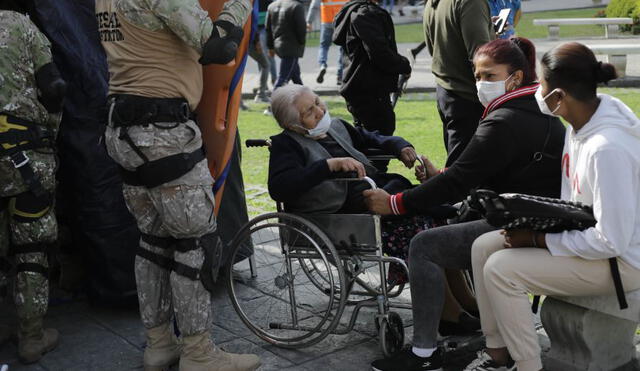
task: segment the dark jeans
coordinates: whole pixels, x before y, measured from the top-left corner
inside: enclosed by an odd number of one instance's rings
[[[291,80],[292,82],[299,85],[303,85],[301,78],[300,72],[300,68],[298,62],[298,58],[294,57],[282,57],[280,63],[280,68],[278,78],[274,87],[274,90],[281,86],[285,85],[287,83]]]
[[[445,294],[445,277],[443,268],[462,269],[471,269],[471,246],[475,239],[485,233],[496,229],[483,220],[444,226],[426,230],[415,236],[411,241],[409,252],[409,274],[414,326],[414,332],[413,345],[421,348],[434,348],[437,343],[438,326],[443,309]]]
[[[460,97],[456,94],[437,85],[436,90],[438,111],[440,115],[443,127],[444,142],[448,155],[445,167],[449,167],[457,159],[464,150],[474,134],[484,111],[484,107],[477,101],[470,101]]]

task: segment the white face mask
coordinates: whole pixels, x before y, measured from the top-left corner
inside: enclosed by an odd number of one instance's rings
[[[331,118],[327,108],[324,115],[315,128],[311,129],[306,129],[307,132],[306,136],[311,138],[316,137],[323,135],[327,133],[331,125]]]
[[[493,101],[506,93],[506,83],[514,74],[510,74],[505,80],[499,81],[476,81],[477,94],[480,101],[483,106],[486,107]]]
[[[535,94],[535,98],[539,107],[540,111],[544,114],[556,117],[560,116],[554,113],[560,108],[560,103],[559,101],[553,112],[549,107],[546,102],[547,98],[559,90],[555,89],[545,96],[542,96],[542,86],[539,86]]]

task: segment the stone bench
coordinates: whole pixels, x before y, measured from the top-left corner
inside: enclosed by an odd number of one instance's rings
[[[620,310],[616,296],[580,297],[547,297],[541,308],[541,321],[552,345],[545,362],[545,370],[579,371],[614,370],[626,366],[622,369],[634,369],[632,365],[636,362],[636,350],[634,342],[634,337],[640,317],[640,290],[627,293],[628,309]]]
[[[615,66],[620,78],[626,76],[627,58],[627,54],[640,54],[640,43],[636,43],[634,44],[618,44],[596,45],[586,45],[597,55],[607,55],[607,61]]]
[[[424,11],[424,5],[416,5],[412,6],[408,5],[403,7],[402,8],[403,13],[407,16],[422,18]]]
[[[605,29],[605,38],[613,38],[617,36],[619,29],[619,25],[624,24],[632,24],[633,22],[632,18],[561,18],[557,19],[534,19],[532,24],[540,26],[548,26],[549,40],[557,40],[559,36],[559,25],[603,25]]]

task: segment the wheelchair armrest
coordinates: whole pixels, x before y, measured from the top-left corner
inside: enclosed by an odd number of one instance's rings
[[[367,156],[368,159],[373,161],[376,160],[387,160],[396,159],[397,157],[396,155],[387,153],[383,150],[376,148],[368,148],[370,149],[366,149],[362,152]]]

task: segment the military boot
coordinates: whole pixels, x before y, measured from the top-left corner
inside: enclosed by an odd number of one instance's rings
[[[38,317],[25,320],[20,320],[18,328],[18,355],[21,362],[27,364],[37,362],[45,353],[54,349],[58,344],[58,331],[50,328],[43,329],[43,317]]]
[[[258,356],[250,354],[235,354],[226,352],[221,349],[214,346],[208,331],[194,335],[183,337],[183,349],[179,366],[179,371],[252,371],[258,368],[261,363]]]
[[[181,351],[181,347],[176,338],[175,334],[173,333],[171,324],[168,323],[146,330],[147,345],[144,354],[144,371],[163,371],[168,370],[170,366],[178,362]]]

